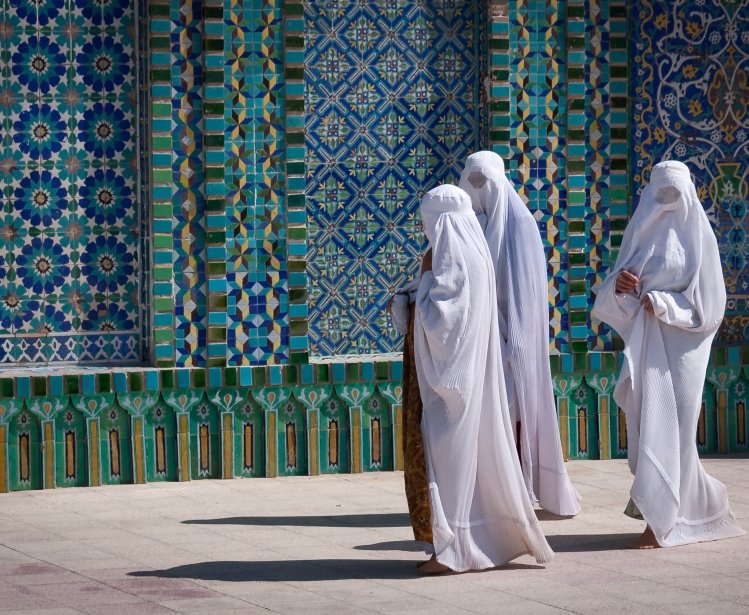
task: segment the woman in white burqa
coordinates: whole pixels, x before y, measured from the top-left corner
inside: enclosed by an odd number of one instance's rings
[[[503,370],[510,410],[511,423],[515,432],[525,484],[531,500],[553,514],[570,517],[580,511],[579,496],[570,481],[564,465],[549,362],[549,312],[547,266],[542,242],[536,221],[506,177],[502,158],[493,152],[483,151],[468,156],[459,186],[469,194],[473,208],[487,241],[495,274],[500,342],[502,346]]]
[[[544,537],[527,494],[514,447],[503,380],[498,377],[501,358],[497,323],[494,275],[488,248],[466,193],[455,186],[444,185],[427,192],[420,205],[423,224],[430,246],[422,265],[422,275],[416,298],[415,347],[419,386],[423,403],[422,428],[429,487],[434,550],[433,558],[421,566],[424,573],[479,570],[501,565],[523,554],[532,554],[538,562],[548,562],[554,556]]]
[[[612,326],[625,341],[624,362],[613,396],[626,415],[629,467],[634,476],[628,513],[637,517],[637,509],[648,525],[633,548],[665,547],[743,535],[730,509],[725,486],[705,472],[699,460],[696,444],[696,430],[711,343],[723,317],[726,295],[717,243],[685,164],[670,160],[656,165],[626,230],[614,270],[602,284],[594,306],[594,315]]]

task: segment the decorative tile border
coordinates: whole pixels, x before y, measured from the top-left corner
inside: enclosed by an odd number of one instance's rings
[[[402,370],[400,362],[361,363],[225,368],[185,368],[61,376],[0,378],[0,491],[171,480],[294,475],[400,469]],[[554,385],[564,456],[570,459],[625,458],[627,445],[624,417],[611,398],[618,369],[554,375]],[[715,350],[703,395],[703,410],[698,423],[697,441],[700,453],[732,453],[749,451],[749,350]]]
[[[309,311],[307,289],[309,281],[307,274],[307,216],[305,196],[306,188],[304,130],[305,121],[304,102],[304,77],[305,33],[304,8],[302,0],[287,0],[284,4],[284,44],[285,119],[287,196],[287,211],[286,220],[288,253],[289,323],[289,352],[291,365],[299,365],[307,363],[309,355],[308,322]]]

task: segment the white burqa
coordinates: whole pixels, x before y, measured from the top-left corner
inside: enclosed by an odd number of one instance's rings
[[[580,512],[579,496],[570,481],[564,465],[549,362],[549,312],[547,270],[542,241],[535,220],[505,176],[502,158],[493,152],[483,151],[468,156],[459,186],[469,194],[475,212],[487,241],[495,273],[499,328],[503,359],[503,369],[513,428],[520,422],[519,440],[521,463],[527,490],[532,500],[548,511],[558,515],[571,516]]]
[[[423,403],[422,429],[429,486],[435,554],[439,562],[456,571],[479,570],[504,564],[518,556],[529,553],[539,562],[549,562],[554,555],[545,539],[525,489],[514,445],[503,381],[497,377],[501,359],[497,325],[494,277],[487,245],[466,193],[454,186],[439,186],[425,195],[421,205],[422,220],[432,251],[432,270],[423,273],[416,297],[415,348],[419,385]]]
[[[696,448],[696,430],[711,342],[723,318],[726,295],[717,243],[685,164],[669,160],[655,166],[635,212],[625,232],[616,265],[601,286],[594,307],[594,315],[615,328],[625,342],[624,363],[613,397],[626,414],[629,467],[635,478],[629,494],[662,547],[743,535],[730,509],[725,486],[704,471]],[[624,269],[640,278],[638,287],[632,293],[617,293],[615,288],[617,275]],[[647,296],[653,304],[654,314],[648,314],[640,302]]]

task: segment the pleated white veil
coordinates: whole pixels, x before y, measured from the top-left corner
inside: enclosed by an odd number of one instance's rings
[[[494,268],[504,373],[513,425],[520,420],[520,443],[521,463],[527,489],[532,500],[537,500],[544,509],[559,515],[575,515],[580,511],[579,496],[570,482],[564,466],[549,361],[549,315],[547,269],[542,242],[536,222],[505,175],[503,159],[491,151],[483,151],[468,156],[459,186],[469,194],[473,208],[486,238]]]

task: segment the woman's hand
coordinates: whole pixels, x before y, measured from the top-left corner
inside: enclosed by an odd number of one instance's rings
[[[431,246],[424,255],[422,259],[421,270],[422,275],[427,271],[432,271],[432,251]]]
[[[621,271],[618,275],[616,281],[615,289],[617,293],[628,293],[634,291],[639,283],[639,278],[633,274],[627,271]]]
[[[646,294],[645,298],[643,298],[641,302],[641,306],[645,309],[646,312],[650,314],[654,314],[654,309],[651,301],[649,297]]]

